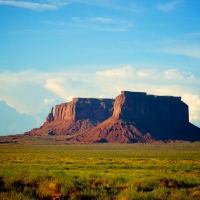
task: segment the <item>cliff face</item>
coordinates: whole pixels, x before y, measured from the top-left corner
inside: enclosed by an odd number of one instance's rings
[[[72,141],[79,141],[92,143],[93,142],[125,143],[131,143],[135,142],[150,143],[163,140],[167,141],[172,140],[192,140],[190,141],[200,140],[200,129],[189,123],[189,119],[188,106],[183,102],[182,102],[180,97],[162,96],[147,95],[146,93],[122,91],[120,95],[116,97],[114,105],[114,109],[113,116],[89,131],[84,135],[79,136],[72,138]]]
[[[161,96],[147,95],[146,93],[136,92],[132,92],[122,91],[120,95],[116,97],[116,100],[110,99],[81,98],[74,98],[71,102],[58,105],[55,108],[55,114],[53,117],[53,109],[49,114],[46,121],[50,122],[54,120],[83,120],[85,119],[103,121],[107,119],[112,116],[118,119],[131,120],[140,120],[144,119],[157,120],[170,120],[183,121],[188,122],[189,120],[188,106],[183,102],[181,101],[181,97]],[[113,102],[114,104],[114,113],[113,110]]]
[[[193,141],[200,140],[200,128],[196,127],[189,122],[188,106],[183,102],[182,102],[180,97],[162,96],[149,95],[141,92],[134,92],[122,91],[121,94],[114,99],[75,98],[71,102],[58,105],[55,108],[55,115],[53,115],[53,107],[47,117],[45,123],[40,128],[34,129],[26,134],[69,135],[68,142],[79,142],[88,143],[99,142],[122,143],[126,143],[141,142],[145,143],[163,140],[188,140]]]
[[[112,116],[113,110],[113,106],[114,100],[110,99],[104,99],[84,98],[73,98],[72,102],[61,104],[56,106],[55,111],[55,117],[54,115],[55,120],[82,120],[87,119],[95,121],[95,120],[102,121],[106,120],[107,119]]]
[[[105,99],[83,98],[74,98],[71,102],[58,105],[55,108],[55,115],[53,115],[53,107],[45,120],[47,121],[39,128],[34,129],[26,134],[39,134],[60,135],[71,135],[79,133],[83,133],[98,125],[101,122],[107,119],[112,116],[113,112],[113,107],[114,99]]]
[[[51,111],[46,118],[46,120],[45,124],[48,124],[52,122],[53,121],[54,121],[53,108],[53,106],[51,110]]]
[[[114,111],[113,116],[119,119],[128,120],[153,120],[160,121],[164,120],[177,121],[181,121],[188,122],[189,120],[188,106],[183,102],[181,101],[181,97],[161,96],[147,95],[146,93],[122,91],[120,95],[116,98],[116,100],[114,104]]]

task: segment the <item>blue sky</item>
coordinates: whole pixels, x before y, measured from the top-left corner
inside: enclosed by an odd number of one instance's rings
[[[129,0],[123,1],[115,0],[65,0],[17,1],[0,0],[0,100],[4,101],[19,112],[34,116],[37,121],[37,126],[41,125],[52,106],[63,102],[69,101],[74,97],[96,97],[115,98],[122,90],[139,91],[146,92],[150,94],[161,95],[181,96],[183,101],[190,106],[190,121],[200,127],[200,11],[200,1],[192,0]]]

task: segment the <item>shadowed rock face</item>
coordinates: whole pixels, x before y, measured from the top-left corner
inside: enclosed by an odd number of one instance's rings
[[[150,143],[158,141],[181,140],[186,140],[191,141],[200,140],[200,129],[189,122],[189,118],[188,107],[184,102],[182,102],[180,97],[157,96],[151,95],[147,95],[146,93],[122,91],[120,95],[116,97],[114,105],[114,109],[113,116],[92,129],[85,134],[84,135],[80,135],[71,139],[74,142],[79,141],[87,143],[97,142],[120,143],[133,143],[135,142]]]
[[[122,91],[120,95],[116,98],[116,100],[114,104],[114,111],[113,116],[117,118],[117,119],[130,120],[154,120],[159,121],[164,120],[177,121],[181,121],[188,122],[189,120],[188,106],[183,102],[182,102],[180,97],[162,96],[147,95],[146,93],[136,92],[132,92]]]
[[[163,140],[186,140],[193,141],[200,140],[200,129],[189,122],[188,106],[183,102],[182,102],[180,97],[160,96],[149,95],[145,93],[122,91],[120,95],[114,100],[110,99],[78,98],[74,98],[71,102],[58,105],[55,108],[55,114],[53,117],[53,110],[49,113],[43,126],[37,129],[34,129],[26,134],[70,135],[73,136],[67,140],[72,143],[76,142],[91,143],[99,142],[103,143],[107,142],[112,143],[133,143],[135,142],[150,143]]]
[[[54,121],[53,108],[53,106],[51,110],[51,111],[46,118],[46,122],[44,123],[48,124],[53,121]]]

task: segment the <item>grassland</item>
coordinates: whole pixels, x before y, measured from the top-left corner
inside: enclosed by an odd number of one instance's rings
[[[8,200],[51,199],[62,199],[109,200],[154,199],[200,199],[200,142],[194,143],[151,144],[101,144],[67,145],[38,145],[19,145],[21,144],[0,145],[0,199]]]

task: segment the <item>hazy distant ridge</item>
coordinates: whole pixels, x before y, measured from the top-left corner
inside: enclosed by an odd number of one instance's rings
[[[32,128],[36,126],[36,122],[35,118],[26,114],[22,113],[20,113],[13,108],[7,105],[5,101],[0,101],[0,135],[18,134],[31,129]]]

